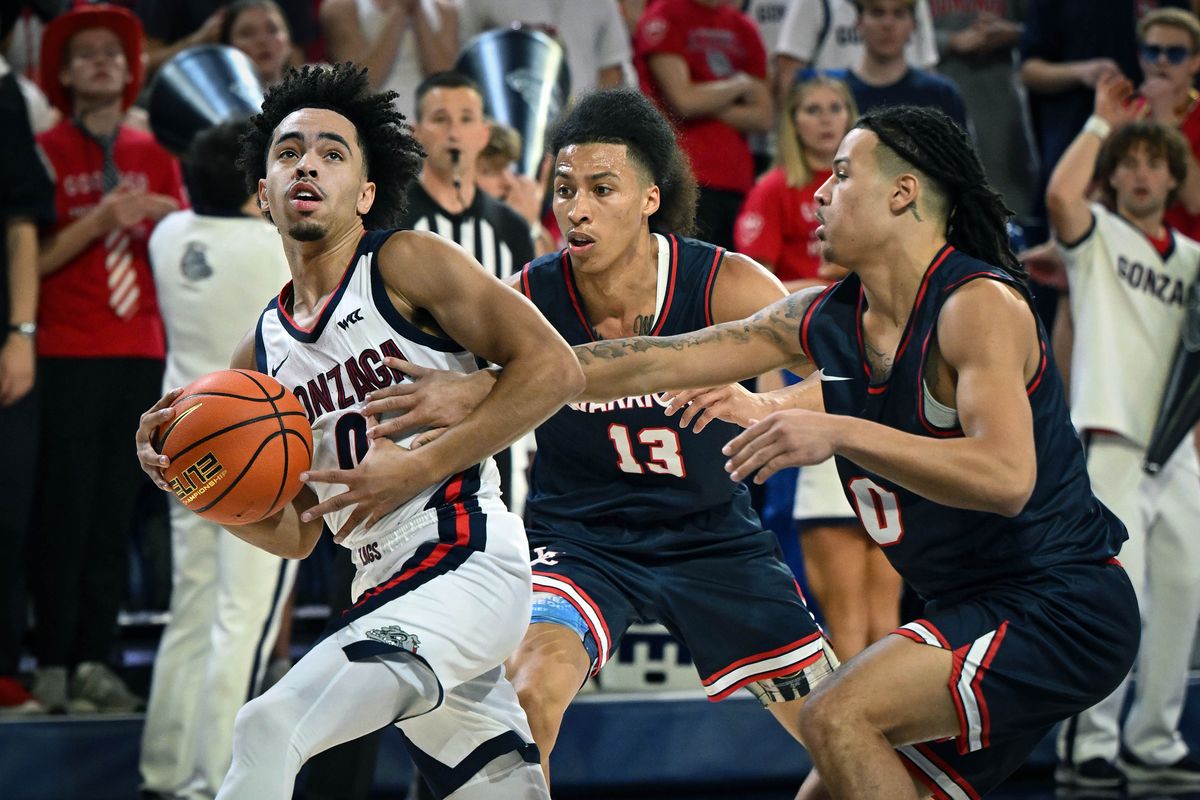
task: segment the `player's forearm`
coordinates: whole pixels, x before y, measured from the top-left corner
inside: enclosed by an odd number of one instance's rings
[[[439,481],[464,470],[507,447],[540,424],[577,396],[583,385],[583,378],[577,362],[563,346],[551,346],[514,358],[503,365],[503,369],[491,372],[496,381],[483,401],[458,424],[451,427],[442,436],[412,452],[413,456],[423,459],[429,474]]]
[[[938,439],[910,434],[876,423],[851,417],[837,416],[838,424],[834,442],[835,453],[866,469],[934,502],[947,506],[1014,516],[1024,508],[1032,492],[1036,476],[1036,465],[1026,463],[1020,456],[1010,452],[1001,444],[970,436],[951,439]]]
[[[315,494],[305,488],[297,500],[287,505],[279,512],[268,519],[243,525],[228,525],[224,526],[229,533],[258,548],[281,558],[303,559],[311,553],[323,531],[324,525],[320,519],[306,523],[300,521],[296,503],[309,507],[317,502]]]

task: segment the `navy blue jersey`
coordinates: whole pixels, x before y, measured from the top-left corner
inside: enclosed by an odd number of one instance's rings
[[[950,599],[976,592],[982,586],[1025,576],[1057,565],[1106,561],[1115,556],[1126,537],[1124,526],[1091,492],[1083,449],[1070,420],[1059,375],[1047,348],[1047,336],[1038,322],[1038,335],[1042,353],[1039,369],[1026,388],[1032,410],[1037,466],[1036,484],[1026,507],[1015,517],[951,507],[932,502],[840,457],[836,459],[844,490],[866,528],[904,579],[927,599]],[[955,290],[973,279],[993,279],[1025,289],[1001,270],[946,246],[927,269],[899,346],[888,382],[870,384],[861,323],[866,300],[856,274],[830,287],[809,308],[801,328],[801,346],[826,376],[845,380],[826,380],[822,386],[826,411],[871,420],[911,434],[942,438],[964,436],[960,427],[939,428],[927,419],[923,399],[923,367],[942,307]]]
[[[724,506],[744,516],[749,527],[757,528],[744,485],[731,481],[723,466],[727,459],[719,450],[740,430],[730,423],[712,422],[700,435],[679,427],[679,414],[669,418],[664,412],[667,403],[656,394],[600,403],[576,402],[564,407],[536,430],[538,451],[534,461],[527,505],[536,516],[549,516],[608,524],[636,526],[653,520],[667,520]],[[719,247],[691,239],[666,236],[670,257],[667,290],[651,336],[667,336],[694,331],[712,325],[711,294],[725,251]],[[569,344],[578,345],[597,340],[574,279],[569,254],[565,251],[540,257],[524,267],[520,287]]]

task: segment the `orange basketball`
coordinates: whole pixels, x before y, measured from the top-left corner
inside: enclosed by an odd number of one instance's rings
[[[312,431],[300,402],[276,380],[264,374],[243,370],[228,370],[211,373],[188,385],[172,406],[178,413],[156,431],[155,448],[171,460],[163,475],[178,498],[188,509],[214,522],[233,525],[257,522],[277,512],[298,493],[302,485],[298,475],[310,467],[313,447]]]

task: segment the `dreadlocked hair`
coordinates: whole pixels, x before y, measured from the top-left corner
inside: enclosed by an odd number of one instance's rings
[[[252,117],[250,130],[242,137],[238,167],[244,174],[248,192],[257,193],[258,181],[265,177],[267,159],[273,132],[286,116],[299,109],[318,108],[331,110],[347,118],[355,127],[367,179],[377,184],[373,206],[362,218],[367,229],[393,228],[405,210],[408,183],[419,173],[425,153],[415,138],[403,115],[395,109],[393,102],[398,96],[395,92],[372,92],[366,72],[348,61],[330,66],[307,65],[289,70],[283,79],[266,93],[260,113]]]
[[[877,152],[881,165],[887,167],[890,160],[898,173],[907,168],[914,168],[928,178],[934,190],[934,207],[942,206],[947,225],[946,240],[955,248],[975,258],[998,267],[1023,284],[1027,283],[1029,275],[1012,250],[1006,224],[1013,214],[1000,195],[989,185],[981,162],[965,131],[942,111],[926,107],[898,106],[874,111],[858,119],[855,127],[873,131],[890,154]]]
[[[660,208],[649,218],[650,229],[655,232],[688,235],[694,232],[698,189],[689,162],[678,146],[675,129],[643,93],[629,88],[614,88],[590,92],[578,100],[557,123],[550,139],[551,152],[556,155],[566,146],[584,144],[624,144],[630,159],[660,190]]]

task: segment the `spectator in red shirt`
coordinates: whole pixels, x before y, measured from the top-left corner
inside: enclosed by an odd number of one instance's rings
[[[64,121],[37,137],[55,179],[57,223],[43,237],[37,266],[42,279],[37,340],[42,397],[39,470],[30,579],[36,617],[35,654],[39,662],[33,692],[48,711],[133,711],[142,704],[106,664],[115,643],[117,613],[127,585],[127,548],[142,471],[127,453],[130,432],[136,430],[142,410],[160,396],[165,338],[147,257],[147,241],[156,220],[185,203],[178,164],[152,137],[120,122],[139,89],[141,25],[130,12],[112,5],[91,5],[56,18],[46,28],[42,48],[42,76],[49,99],[64,113]]]
[[[701,189],[696,223],[700,237],[723,247],[733,247],[733,222],[755,178],[753,158],[744,134],[767,131],[773,123],[773,110],[767,79],[765,48],[751,19],[725,0],[659,0],[648,7],[638,23],[635,39],[635,64],[643,91],[676,119],[681,148],[687,153]]]
[[[857,118],[857,109],[847,86],[838,79],[815,73],[794,85],[788,94],[786,107],[780,117],[776,165],[759,179],[747,197],[735,227],[736,250],[752,258],[773,271],[791,292],[841,277],[845,272],[839,267],[821,261],[822,243],[814,236],[818,225],[814,192],[830,177],[833,158],[841,140]]]

